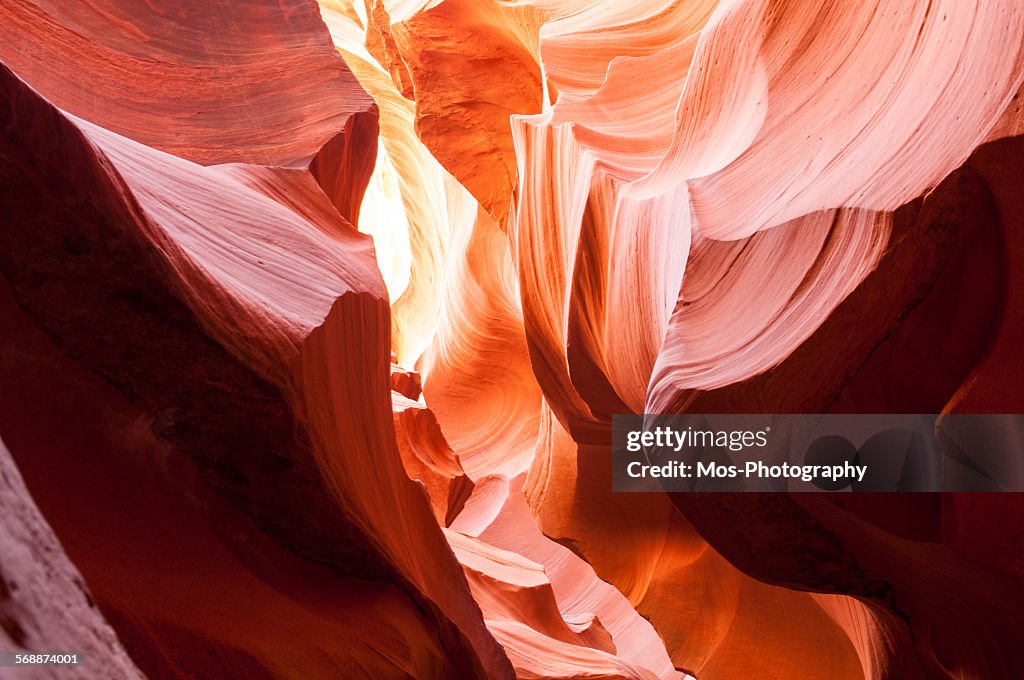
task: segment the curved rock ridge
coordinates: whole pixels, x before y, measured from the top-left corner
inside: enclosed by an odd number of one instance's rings
[[[19,0],[0,7],[0,61],[62,110],[146,145],[204,165],[235,162],[308,168],[343,216],[355,223],[374,157],[377,117],[371,99],[337,57],[314,3],[304,0],[246,3],[121,3],[114,0],[72,4],[43,0]]]
[[[543,565],[565,620],[587,620],[594,617],[601,622],[617,655],[624,663],[637,666],[656,677],[680,680],[686,675],[673,667],[663,642],[649,622],[636,612],[622,593],[600,579],[586,562],[570,550],[547,538],[533,525],[520,477],[509,482],[506,492],[499,495],[501,502],[500,509],[484,527],[476,526],[475,531],[480,538],[498,547],[518,553]]]
[[[367,192],[367,211],[358,222],[358,229],[374,237],[378,264],[387,285],[392,306],[392,343],[398,365],[409,369],[414,368],[430,343],[440,319],[449,235],[473,220],[477,210],[476,200],[434,158],[415,132],[415,104],[404,97],[385,69],[363,44],[366,38],[365,17],[361,20],[352,5],[344,2],[330,2],[322,4],[321,11],[335,44],[349,67],[372,96],[380,112],[380,161],[376,164]]]
[[[279,166],[310,160],[345,127],[350,117],[366,110],[370,100],[350,72],[341,67],[314,3],[299,0],[261,0],[251,3],[212,3],[195,1],[176,3],[121,3],[114,0],[70,4],[48,0],[17,0],[0,7],[0,60],[60,109],[146,145],[207,165],[235,161]]]
[[[718,7],[696,35],[681,30],[674,45],[663,48],[661,66],[643,55],[622,55],[608,65],[606,80],[592,94],[562,97],[544,114],[512,118],[519,165],[518,202],[510,230],[517,242],[524,307],[539,378],[560,418],[575,432],[606,406],[588,395],[591,369],[573,377],[574,315],[590,326],[581,330],[585,366],[598,368],[624,405],[641,412],[656,359],[677,385],[696,388],[720,386],[765,371],[800,344],[796,335],[785,341],[757,322],[742,331],[768,344],[761,353],[749,344],[735,362],[743,336],[725,323],[691,329],[701,337],[692,358],[672,357],[697,338],[673,338],[690,302],[681,281],[722,263],[687,262],[706,239],[735,241],[776,226],[834,222],[835,207],[892,210],[933,186],[966,159],[997,122],[1020,87],[1022,16],[1010,5],[977,11],[962,5],[915,11],[884,3],[834,4],[820,15],[798,3],[726,3]],[[765,313],[787,326],[785,334],[809,334],[873,267],[887,241],[886,216],[856,209],[840,211],[834,240],[820,250],[832,279],[808,285],[800,276],[822,276],[815,266],[794,264],[793,277],[814,303],[785,286],[757,299]],[[970,47],[981,35],[1008,48],[991,52]],[[639,73],[658,90],[633,99]],[[597,284],[602,288],[578,303],[572,288]],[[620,28],[595,11],[593,30]],[[855,85],[854,108],[833,104]],[[691,379],[680,376],[678,362],[695,362]],[[698,360],[704,342],[718,362]],[[849,46],[831,45],[831,35],[849,36]],[[606,331],[621,323],[636,331],[626,334]],[[973,69],[990,74],[987,79],[969,80]],[[936,116],[935,100],[951,91]],[[874,141],[890,131],[896,136],[881,145]],[[889,50],[890,60],[875,60],[879,50]],[[636,107],[645,105],[646,117],[636,115]],[[870,34],[878,48],[859,38]],[[862,77],[879,68],[879,77]]]
[[[341,53],[375,99],[380,109],[384,164],[379,162],[369,189],[377,200],[360,221],[360,229],[373,235],[378,248],[377,254],[392,300],[393,349],[401,366],[417,366],[422,376],[424,397],[470,479],[497,473],[513,476],[526,470],[531,460],[541,395],[529,365],[519,297],[519,287],[508,241],[487,211],[437,161],[416,133],[415,104],[403,96],[384,68],[364,46],[375,33],[358,15],[359,6],[324,2],[323,14]],[[408,236],[399,235],[393,218],[397,213],[407,226]]]
[[[736,680],[1019,679],[1024,673],[1024,504],[1013,494],[705,494],[612,493],[611,416],[626,413],[1010,413],[1024,410],[1022,238],[1024,10],[1016,0],[637,0],[89,0],[11,0],[0,6],[0,610],[0,639],[16,649],[79,648],[90,664],[70,677]],[[1013,449],[1020,432],[993,432],[993,448]],[[1020,460],[992,451],[1007,474],[1019,473]],[[43,668],[25,677],[64,677]]]
[[[378,579],[340,578],[336,569],[313,564],[268,537],[254,522],[211,491],[190,457],[153,435],[153,416],[130,403],[111,385],[62,354],[19,308],[5,287],[0,303],[5,331],[0,363],[0,425],[38,504],[62,540],[63,548],[83,575],[96,602],[139,668],[149,677],[302,678],[318,677],[449,678],[454,672],[435,626],[424,617],[420,605],[395,585]],[[49,425],[54,419],[66,425],[58,429]]]
[[[415,134],[497,222],[505,224],[515,183],[516,158],[508,125],[509,115],[541,111],[542,90],[534,34],[540,24],[536,11],[497,0],[445,0],[438,2],[372,0],[363,6],[366,45],[380,64],[386,66],[401,94],[415,103]],[[488,73],[486,78],[465,78],[464,73]]]
[[[688,646],[697,639],[678,612],[677,570],[662,541],[732,562],[738,583],[752,584],[722,525],[687,524],[688,506],[605,495],[609,415],[619,412],[825,410],[838,399],[850,409],[944,409],[984,355],[996,323],[986,304],[1012,289],[991,276],[1007,265],[992,259],[988,247],[990,212],[968,172],[938,187],[984,140],[1015,135],[1022,66],[1022,14],[1015,5],[757,2],[683,3],[507,2],[505,16],[528,11],[505,36],[526,46],[540,67],[543,113],[521,110],[510,120],[517,165],[507,224],[530,363],[545,401],[527,495],[543,531],[570,546],[653,620],[678,665],[708,677],[739,677],[726,643],[744,645],[741,625],[714,634],[726,646]],[[805,650],[767,658],[761,672],[773,677],[879,677],[941,674],[915,642],[891,593],[886,574],[856,576],[864,585],[793,582],[779,574],[752,573],[776,589],[742,586],[735,611],[802,611],[815,624],[775,632],[792,642],[807,634]],[[353,6],[353,21],[367,27],[366,44],[404,98],[425,109],[445,99],[465,121],[503,80],[513,103],[518,91],[502,72],[516,57],[485,71],[461,70],[476,79],[479,100],[439,79],[424,93],[423,55],[452,48],[424,27],[449,3],[370,3]],[[451,526],[474,532],[497,517],[506,485],[479,475],[473,493]],[[981,306],[957,304],[962,336],[922,355],[950,308],[937,301],[964,296],[964,285],[982,285]],[[609,537],[608,522],[623,514],[623,540],[634,517],[665,517],[647,565],[640,545]],[[425,402],[442,416],[448,385],[439,390],[426,369]],[[464,184],[466,154],[456,159],[427,141],[435,156]],[[494,132],[479,124],[448,135],[479,144]],[[927,367],[951,359],[951,364],[914,392]],[[417,119],[417,131],[425,141],[436,133],[436,122]],[[725,577],[692,573],[687,580],[725,585]],[[810,638],[834,634],[823,656]],[[946,671],[961,662],[985,669],[978,658],[943,661]],[[1016,661],[987,668],[1004,678]],[[867,502],[850,508],[880,521]],[[468,365],[486,351],[469,342]],[[470,40],[462,49],[470,61],[481,52]],[[796,533],[781,544],[801,554]],[[859,558],[844,555],[835,577]],[[922,370],[898,376],[906,360]],[[1001,391],[1001,403],[1011,407],[1017,397]],[[496,322],[478,319],[477,329],[498,328]],[[868,387],[885,376],[886,391]],[[793,586],[837,595],[788,591]],[[501,178],[501,162],[486,170]],[[479,26],[468,12],[464,27]]]
[[[116,635],[99,611],[81,576],[65,555],[58,540],[33,501],[18,470],[4,445],[0,442],[0,529],[0,541],[4,547],[0,559],[0,640],[7,651],[16,650],[26,654],[45,649],[74,649],[83,662],[87,657],[91,670],[75,665],[62,672],[63,677],[80,678],[94,677],[97,673],[109,678],[132,679],[144,677],[126,653]],[[42,671],[35,674],[40,678],[47,674]],[[56,678],[58,672],[48,673]]]
[[[7,71],[3,71],[5,183],[20,190],[5,196],[5,210],[13,219],[4,233],[2,269],[18,302],[64,351],[110,382],[154,418],[153,432],[193,457],[206,484],[275,539],[304,558],[332,566],[339,574],[390,581],[415,601],[449,653],[438,674],[511,675],[507,660],[488,633],[422,492],[402,472],[391,419],[387,370],[388,322],[386,292],[374,265],[371,242],[352,228],[320,192],[309,184],[302,214],[259,190],[260,171],[244,174],[237,168],[204,167],[140,144],[58,111]],[[418,516],[427,523],[415,534],[436,547],[419,549],[408,540],[409,523]],[[330,377],[338,374],[355,392],[336,391]],[[239,422],[231,414],[242,407],[250,417]],[[45,238],[35,238],[33,228],[43,224]],[[348,345],[350,354],[338,357],[338,348]],[[367,343],[361,351],[349,340]]]

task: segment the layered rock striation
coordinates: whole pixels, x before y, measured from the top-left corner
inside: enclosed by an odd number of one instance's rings
[[[241,678],[627,678],[637,680],[1016,678],[1024,674],[1024,504],[1013,494],[612,494],[611,415],[621,413],[1007,413],[1024,408],[1021,186],[1024,11],[1016,2],[713,0],[319,0],[160,2],[9,0],[0,12],[0,636],[12,649],[77,648],[89,662],[66,677]]]

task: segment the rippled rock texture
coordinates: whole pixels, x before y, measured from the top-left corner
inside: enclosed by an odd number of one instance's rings
[[[1024,411],[1024,9],[1017,0],[826,0],[319,0],[2,0],[0,19],[0,642],[7,649],[82,651],[86,668],[3,670],[14,677],[195,678],[877,679],[1024,677],[1024,504],[1016,494],[812,495],[612,494],[610,457],[612,413],[1003,413]]]

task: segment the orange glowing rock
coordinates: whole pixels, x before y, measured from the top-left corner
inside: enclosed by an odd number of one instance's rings
[[[494,219],[503,225],[507,217],[516,173],[516,160],[508,119],[513,114],[540,112],[541,105],[540,68],[532,49],[535,11],[492,0],[448,0],[418,3],[371,0],[368,4],[367,45],[383,59],[402,94],[415,102],[417,135],[443,165],[461,182]]]
[[[394,437],[387,369],[389,324],[386,291],[375,268],[370,240],[349,226],[322,192],[310,190],[297,213],[288,202],[300,200],[295,185],[286,202],[266,188],[267,175],[230,166],[206,167],[153,149],[57,110],[5,70],[2,82],[9,144],[4,151],[6,178],[23,192],[4,203],[16,226],[4,231],[3,268],[17,300],[69,351],[156,416],[153,431],[193,457],[210,488],[297,555],[331,565],[342,575],[389,580],[425,608],[424,616],[453,650],[447,668],[471,675],[508,675],[508,662],[487,631],[421,490],[404,475]],[[60,189],[74,186],[92,201],[72,222],[64,218],[77,195]],[[419,522],[418,535],[436,547],[418,549],[402,537]],[[46,196],[47,211],[30,220],[34,196]],[[37,240],[26,227],[47,223],[47,238]],[[70,318],[60,312],[67,301],[77,310]],[[249,414],[239,420],[229,414],[240,408]],[[41,274],[47,281],[41,288],[32,282]]]
[[[679,680],[1021,677],[1024,628],[1024,512],[1017,497],[612,493],[611,416],[620,413],[1020,412],[1024,407],[1022,238],[1024,10],[1017,1],[793,0],[220,0],[213,2],[9,0],[0,9],[0,438],[0,555],[0,638],[20,647],[77,640],[110,677],[608,678]],[[65,609],[27,600],[11,578],[69,599]],[[78,573],[103,613],[88,607]]]

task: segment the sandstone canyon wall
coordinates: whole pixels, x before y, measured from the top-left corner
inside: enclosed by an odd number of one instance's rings
[[[87,661],[76,668],[0,668],[0,678],[296,678],[764,680],[1008,679],[1024,678],[1024,501],[1016,494],[613,494],[610,417],[626,413],[1024,413],[1024,8],[1018,0],[637,0],[89,0],[0,0],[0,650],[79,650]]]

